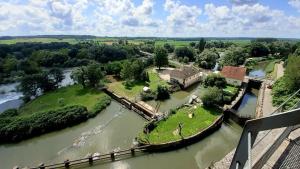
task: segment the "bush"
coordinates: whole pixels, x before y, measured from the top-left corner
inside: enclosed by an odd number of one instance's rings
[[[67,127],[72,126],[80,122],[87,121],[89,114],[86,107],[82,106],[74,105],[76,106],[70,106],[62,108],[56,110],[52,110],[43,112],[38,112],[33,114],[27,115],[21,115],[13,117],[7,118],[0,118],[1,125],[0,126],[0,143],[10,142],[14,142],[19,141],[48,132],[53,131]]]
[[[124,88],[130,90],[134,85],[133,81],[125,81],[124,83],[123,81],[123,85],[126,87]]]
[[[210,107],[216,104],[220,104],[222,100],[222,90],[217,88],[218,87],[208,87],[203,93],[201,96],[201,99],[204,105]]]
[[[157,95],[156,99],[159,100],[165,100],[170,98],[170,96],[168,88],[166,86],[162,86],[160,84],[157,88]]]
[[[105,95],[105,96],[98,100],[98,101],[92,109],[92,111],[88,114],[90,114],[89,117],[94,117],[100,112],[106,108],[111,102],[111,98],[109,96]]]
[[[155,93],[153,92],[141,92],[140,94],[142,102],[143,101],[147,101],[155,99]]]
[[[9,110],[5,110],[4,112],[0,114],[0,118],[9,117],[13,117],[18,115],[19,113],[17,109],[7,109]]]

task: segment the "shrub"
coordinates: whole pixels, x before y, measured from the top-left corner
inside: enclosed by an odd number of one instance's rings
[[[168,88],[165,86],[158,85],[157,90],[157,94],[156,99],[159,100],[165,100],[170,98],[170,96]]]
[[[201,96],[201,99],[204,105],[210,107],[216,104],[220,104],[222,100],[222,90],[217,88],[218,87],[208,87],[203,93]]]
[[[98,100],[98,101],[92,109],[92,111],[88,114],[90,114],[89,117],[93,117],[97,115],[100,112],[106,108],[111,102],[111,98],[109,96],[105,95],[105,96]]]
[[[147,101],[155,99],[155,93],[153,92],[141,92],[140,94],[142,102],[143,101]]]
[[[5,110],[4,112],[0,114],[0,118],[9,117],[13,117],[18,115],[19,113],[17,109],[7,109],[9,110]]]
[[[77,123],[82,122],[87,120],[89,114],[86,107],[82,106],[74,105],[76,106],[70,106],[62,108],[55,110],[40,112],[28,115],[21,115],[13,117],[7,118],[0,118],[1,125],[0,132],[0,143],[9,142],[14,142],[18,141],[38,135],[48,132],[53,131],[77,124]]]

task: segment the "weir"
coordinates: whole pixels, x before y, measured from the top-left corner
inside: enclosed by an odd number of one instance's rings
[[[149,146],[141,146],[137,147],[133,147],[131,148],[118,151],[113,151],[109,153],[96,155],[92,155],[90,154],[86,156],[88,157],[72,160],[67,159],[63,162],[52,164],[46,165],[42,162],[39,166],[33,167],[29,167],[29,168],[30,169],[60,169],[73,167],[78,166],[83,166],[87,165],[91,166],[97,164],[101,164],[131,158],[139,155],[143,155],[145,149]],[[20,169],[17,165],[12,169]],[[24,167],[27,168],[28,168],[28,167]]]

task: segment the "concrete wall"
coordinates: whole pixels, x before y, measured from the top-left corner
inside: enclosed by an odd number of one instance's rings
[[[201,79],[201,72],[198,73],[192,76],[187,78],[186,80],[185,78],[184,84],[184,88],[186,88],[194,84],[195,83],[200,81]]]
[[[226,82],[229,84],[236,86],[241,86],[242,82],[242,81],[230,78],[226,78]]]

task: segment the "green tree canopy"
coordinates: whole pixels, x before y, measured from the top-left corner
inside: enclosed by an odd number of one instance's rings
[[[244,49],[240,47],[232,47],[227,50],[226,51],[221,61],[221,65],[224,66],[235,66],[242,65],[245,61],[248,56],[249,56],[245,49]]]
[[[160,69],[163,66],[168,65],[168,57],[167,50],[161,47],[156,47],[155,51],[154,60],[155,65]]]
[[[197,57],[196,61],[200,67],[207,69],[212,69],[215,65],[219,56],[215,51],[207,49],[206,49]]]
[[[226,79],[222,76],[219,74],[211,73],[213,74],[209,74],[205,79],[204,82],[204,86],[207,87],[214,87],[214,86],[219,88],[223,88],[226,87]]]
[[[186,47],[179,47],[175,49],[175,54],[177,58],[181,58],[188,57],[189,59],[189,61],[194,61],[195,59],[195,53],[193,49],[193,48],[188,47],[184,46]]]
[[[220,89],[216,87],[209,87],[202,93],[201,98],[202,101],[205,106],[212,106],[216,104],[220,104],[222,101],[222,89]]]

